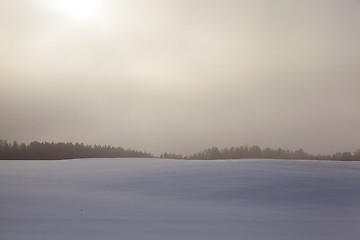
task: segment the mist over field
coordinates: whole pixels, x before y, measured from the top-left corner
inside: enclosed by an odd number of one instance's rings
[[[0,0],[0,240],[7,240],[181,240],[353,240],[360,239],[360,107],[360,2],[356,0],[222,0]]]
[[[1,0],[0,5],[0,137],[11,141],[16,140],[20,142],[43,141],[77,142],[125,147],[159,154],[165,151],[184,154],[191,154],[211,146],[226,147],[256,144],[262,147],[293,149],[302,148],[313,154],[330,154],[347,151],[353,152],[359,148],[360,96],[358,92],[360,81],[360,3],[355,0],[326,0],[306,1],[284,0],[203,1],[123,0],[33,0]]]

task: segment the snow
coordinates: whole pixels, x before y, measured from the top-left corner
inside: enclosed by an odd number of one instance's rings
[[[260,240],[329,240],[336,239],[349,240],[360,239],[360,162],[257,160],[188,161],[184,160],[154,159],[84,159],[80,160],[48,161],[0,161],[0,239],[5,240],[71,240],[100,240],[116,239],[135,240],[176,240],[180,239],[205,240],[247,240],[251,239]]]

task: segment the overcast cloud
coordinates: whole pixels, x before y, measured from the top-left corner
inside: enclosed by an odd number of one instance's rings
[[[27,142],[35,140],[44,141],[67,141],[128,147],[157,153],[165,151],[188,154],[212,146],[222,147],[256,144],[263,147],[303,148],[310,153],[333,153],[337,151],[353,151],[359,148],[360,124],[360,2],[355,0],[322,0],[308,1],[286,0],[213,1],[197,0],[143,0],[139,1],[85,0],[61,1],[51,0],[0,0],[0,138]]]

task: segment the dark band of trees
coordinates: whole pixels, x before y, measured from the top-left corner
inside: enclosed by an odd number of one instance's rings
[[[86,158],[152,158],[157,157],[150,153],[119,147],[96,145],[85,145],[81,143],[45,142],[41,142],[35,141],[28,144],[23,143],[19,144],[15,141],[9,144],[6,140],[0,140],[0,160],[54,160],[63,159]],[[302,149],[294,151],[277,148],[278,149],[266,148],[263,149],[256,145],[251,147],[245,146],[218,149],[216,146],[191,155],[185,155],[169,153],[162,154],[158,157],[162,158],[181,159],[195,159],[204,160],[227,159],[240,159],[255,158],[278,159],[293,159],[316,160],[331,160],[354,161],[360,161],[360,150],[355,151],[353,154],[349,152],[338,153],[331,155],[314,155],[307,153]]]
[[[5,140],[0,140],[0,159],[19,160],[55,160],[62,159],[85,158],[150,158],[154,157],[152,154],[140,151],[129,149],[125,149],[121,147],[116,147],[96,145],[85,145],[82,143],[68,143],[60,142],[56,143],[42,142],[35,141],[28,144],[23,143],[19,144],[15,141],[13,143],[9,143]]]
[[[336,153],[332,155],[316,155],[310,154],[301,149],[294,151],[277,148],[278,149],[266,148],[262,149],[258,146],[255,145],[250,147],[246,146],[218,149],[217,147],[213,147],[192,155],[190,156],[186,156],[186,158],[193,159],[246,159],[253,158],[276,159],[291,159],[314,160],[330,160],[353,161],[360,161],[360,150],[355,151],[352,155],[350,152]],[[170,159],[175,157],[170,154]]]

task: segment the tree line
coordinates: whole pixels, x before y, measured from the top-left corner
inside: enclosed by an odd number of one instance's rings
[[[43,160],[55,160],[62,159],[85,158],[150,158],[154,157],[152,154],[145,152],[129,149],[125,149],[121,147],[117,147],[97,145],[85,145],[82,143],[74,143],[56,142],[58,143],[50,142],[42,142],[34,141],[28,144],[23,143],[19,144],[15,141],[13,143],[9,143],[5,140],[0,140],[0,159],[5,160],[36,160],[34,159]]]
[[[351,152],[339,152],[332,155],[319,155],[310,154],[301,149],[294,151],[286,149],[276,148],[278,149],[268,148],[263,149],[256,145],[249,147],[245,146],[226,148],[220,149],[216,147],[209,148],[203,151],[184,157],[186,159],[203,159],[207,160],[224,159],[244,159],[255,158],[278,159],[292,159],[315,160],[330,160],[353,161],[360,161],[360,148],[352,154]],[[172,158],[178,158],[183,157],[180,155]]]
[[[158,157],[150,153],[131,149],[125,149],[121,147],[114,147],[106,145],[84,145],[83,143],[47,142],[42,142],[34,141],[28,144],[22,143],[20,144],[15,141],[11,143],[5,140],[0,140],[0,160],[51,160],[81,158],[153,158],[155,157],[173,159],[186,159],[190,160],[195,159],[204,160],[227,159],[243,159],[256,158],[279,159],[293,159],[316,160],[330,160],[353,161],[360,161],[360,148],[353,153],[349,152],[336,153],[332,155],[316,155],[310,154],[301,149],[295,151],[279,148],[275,149],[271,148],[265,148],[263,149],[256,145],[248,147],[248,146],[233,147],[220,149],[215,146],[191,155],[186,155],[170,153],[165,152]]]

